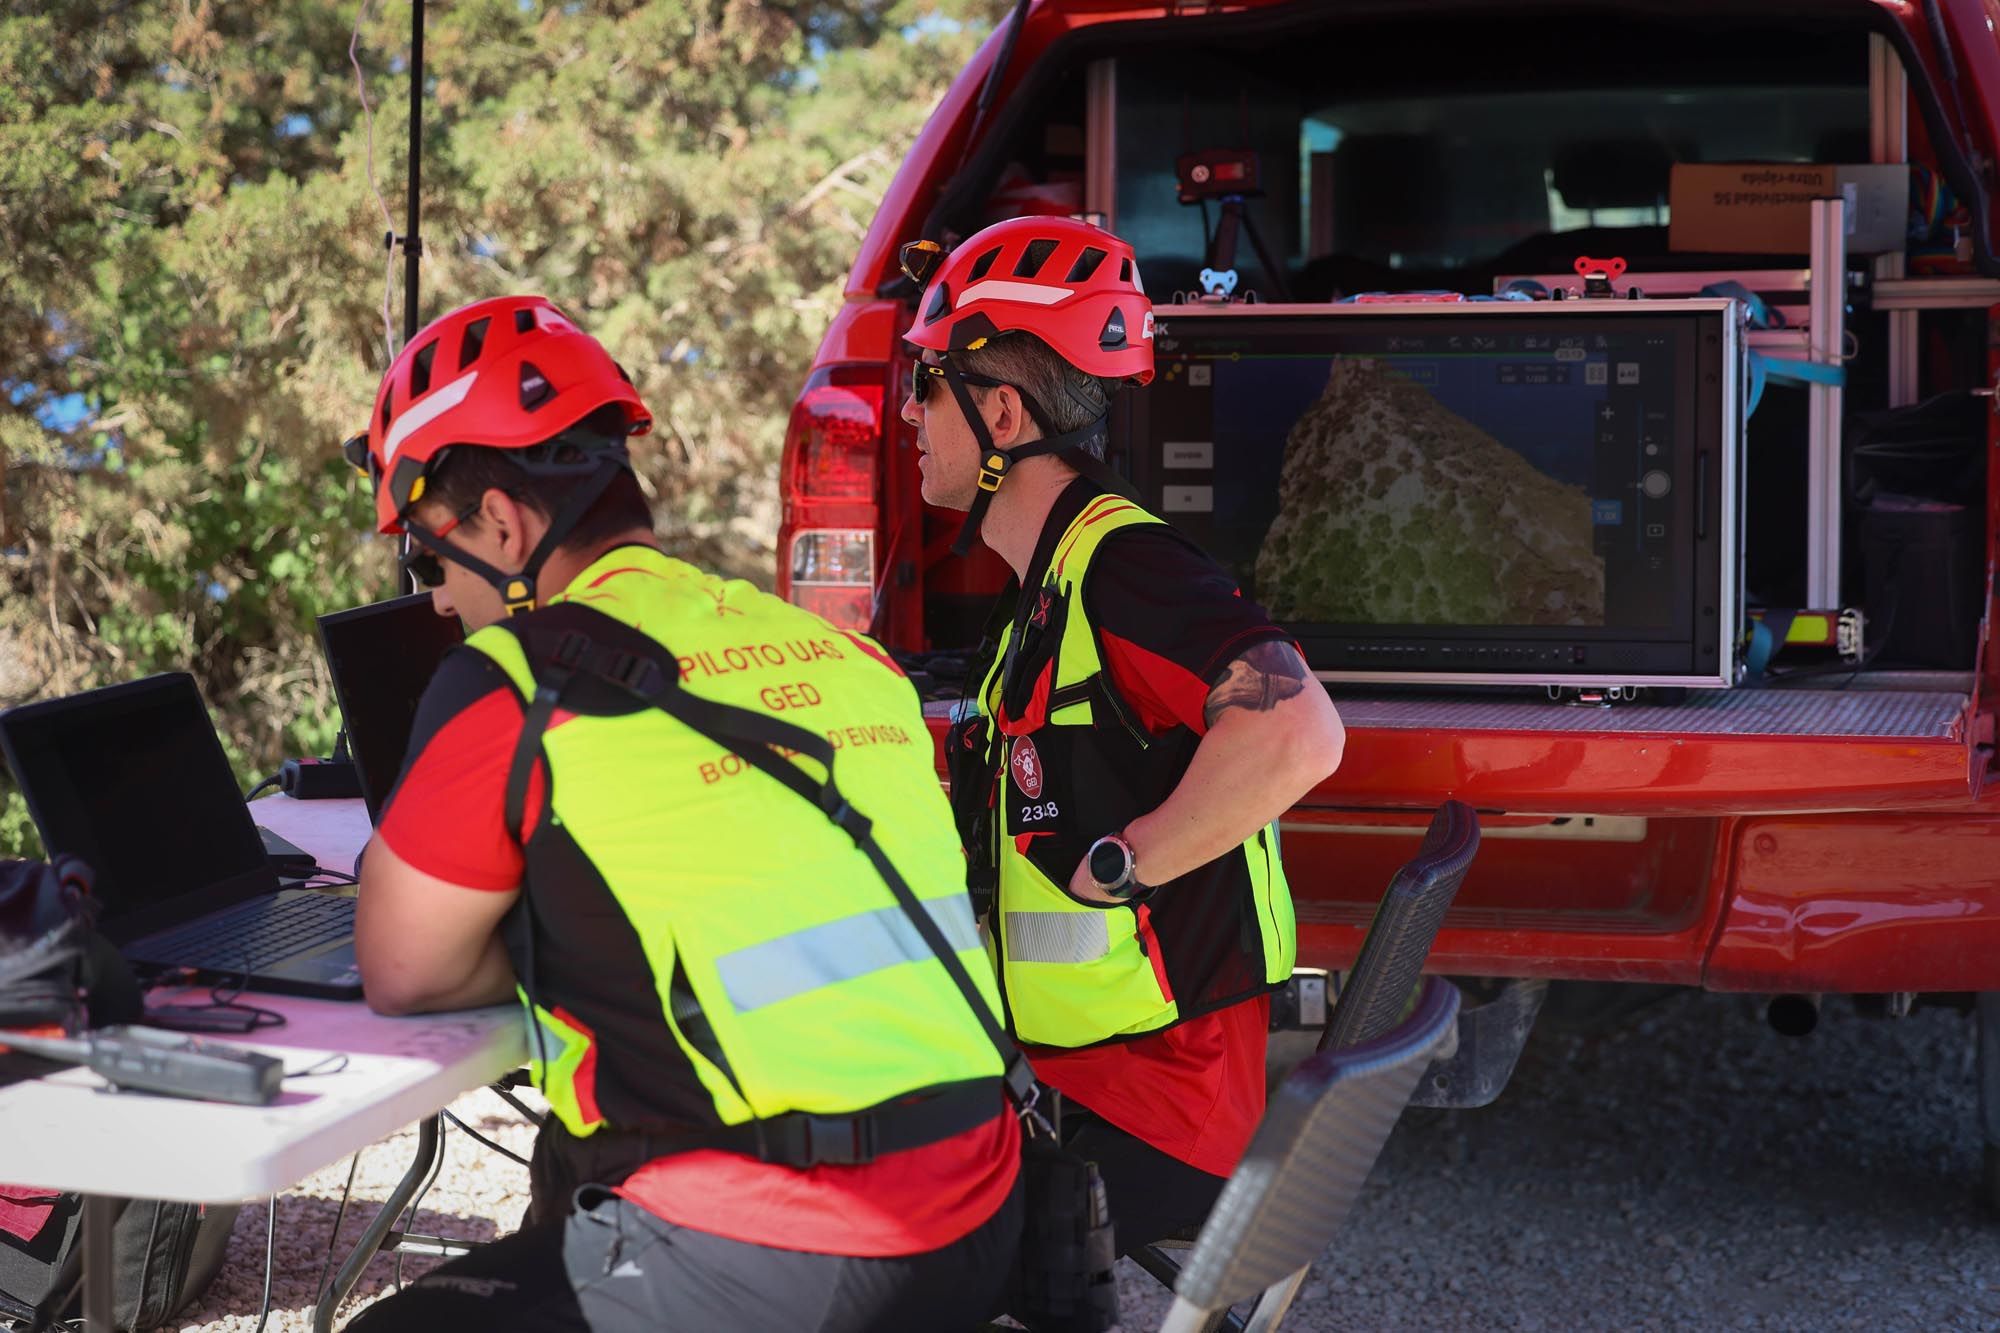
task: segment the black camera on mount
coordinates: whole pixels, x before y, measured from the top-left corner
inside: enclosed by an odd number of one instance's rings
[[[1231,197],[1254,197],[1261,194],[1257,153],[1249,149],[1210,149],[1181,154],[1175,162],[1179,203],[1192,204],[1208,199],[1221,199]]]

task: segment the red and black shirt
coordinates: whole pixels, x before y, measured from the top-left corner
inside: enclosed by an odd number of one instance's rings
[[[1082,590],[1085,614],[1097,631],[1104,665],[1112,685],[1154,737],[1184,726],[1198,737],[1208,730],[1204,712],[1208,694],[1243,653],[1259,643],[1291,641],[1218,565],[1175,531],[1151,523],[1114,532],[1097,550]],[[1260,996],[1137,1039],[1074,1050],[1038,1048],[1029,1051],[1038,1076],[1119,1127],[1171,1156],[1216,1175],[1228,1175],[1244,1152],[1264,1112],[1268,1001]],[[1104,492],[1080,477],[1061,492],[1046,521],[1022,587],[1039,588],[1061,537],[1087,505]],[[1175,892],[1201,891],[1200,884],[1183,879]]]
[[[616,1192],[667,1221],[743,1242],[809,1252],[875,1257],[917,1254],[954,1242],[993,1216],[1014,1184],[1019,1158],[1017,1121],[1004,1112],[985,1125],[927,1146],[891,1154],[867,1165],[794,1169],[727,1152],[702,1149],[657,1159],[634,1172]],[[503,813],[507,778],[526,713],[520,695],[501,668],[476,649],[457,648],[447,655],[419,705],[404,771],[382,814],[377,833],[397,856],[420,871],[470,891],[511,892],[521,887],[526,866],[522,843],[509,835]],[[545,806],[546,772],[538,760],[528,793],[523,840],[533,833]],[[538,914],[571,882],[557,870],[555,892],[541,893],[543,864],[537,862]],[[592,868],[577,866],[575,885],[587,884]]]

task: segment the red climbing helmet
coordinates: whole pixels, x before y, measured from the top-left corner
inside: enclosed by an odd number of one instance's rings
[[[1146,385],[1154,376],[1153,308],[1142,287],[1131,245],[1097,226],[1065,217],[1031,216],[1006,220],[983,229],[946,254],[936,242],[919,240],[904,246],[900,255],[905,273],[925,288],[916,319],[905,337],[910,344],[942,353],[978,349],[988,339],[1007,332],[1032,332],[1082,372],[1109,380]]]
[[[628,435],[644,434],[653,422],[627,376],[597,340],[581,330],[546,298],[532,295],[494,298],[467,305],[430,323],[407,343],[380,384],[367,432],[345,444],[347,460],[366,473],[373,484],[379,532],[399,533],[409,507],[421,498],[429,466],[450,446],[464,444],[523,450],[550,440],[601,407],[614,403],[623,407]]]

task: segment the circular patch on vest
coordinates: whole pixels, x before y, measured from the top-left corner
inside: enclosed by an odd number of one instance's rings
[[[1010,769],[1016,787],[1022,794],[1031,799],[1040,798],[1043,785],[1043,771],[1039,756],[1030,737],[1022,736],[1014,741],[1011,748]]]

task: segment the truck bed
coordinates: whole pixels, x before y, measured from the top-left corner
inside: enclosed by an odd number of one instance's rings
[[[1966,801],[1977,794],[1969,716],[1971,679],[1962,673],[1861,673],[1837,688],[1770,687],[1692,693],[1683,703],[1595,706],[1555,703],[1523,691],[1446,692],[1333,684],[1330,688],[1349,732],[1342,767],[1291,814],[1292,820],[1359,809],[1425,809],[1450,796],[1490,811],[1580,814],[1697,815],[1925,806]],[[926,703],[926,719],[941,733],[952,705]]]
[[[1582,706],[1520,696],[1416,694],[1407,691],[1334,689],[1350,738],[1343,766],[1305,805],[1428,806],[1449,795],[1485,809],[1536,812],[1696,815],[1895,807],[1962,801],[1976,794],[1967,676],[1884,673],[1858,676],[1845,688],[1748,688],[1692,694],[1682,703]]]
[[[1762,688],[1695,693],[1679,704],[1621,704],[1605,707],[1554,703],[1538,698],[1375,692],[1330,686],[1349,728],[1397,730],[1447,728],[1469,731],[1721,736],[1742,737],[1892,738],[1919,741],[1953,740],[1962,726],[1968,698],[1965,677],[1951,673],[1920,677],[1918,683],[1935,682],[1935,688],[1913,688],[1909,677],[1899,672],[1895,677],[1861,677],[1848,689]]]

